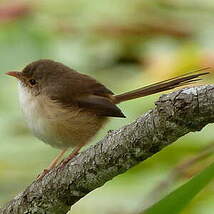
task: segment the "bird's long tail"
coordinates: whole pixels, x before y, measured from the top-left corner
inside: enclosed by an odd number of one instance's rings
[[[116,104],[129,100],[146,96],[150,95],[164,91],[178,87],[191,84],[192,83],[201,80],[201,76],[209,74],[206,70],[210,69],[207,67],[208,68],[203,68],[196,71],[190,72],[183,75],[178,76],[174,78],[152,84],[135,90],[117,95],[114,96],[115,100],[114,103]]]

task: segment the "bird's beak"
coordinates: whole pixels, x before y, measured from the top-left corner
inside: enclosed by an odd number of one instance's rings
[[[22,72],[10,71],[12,72],[7,72],[6,74],[10,76],[16,77],[17,79],[21,79],[22,75]]]

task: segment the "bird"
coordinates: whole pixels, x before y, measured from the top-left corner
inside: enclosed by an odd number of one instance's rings
[[[45,143],[53,147],[60,149],[59,153],[46,169],[39,175],[37,179],[41,179],[52,169],[58,165],[65,152],[70,148],[74,148],[72,152],[63,162],[64,166],[70,160],[78,154],[82,147],[86,145],[90,140],[103,126],[107,122],[109,117],[114,117],[125,118],[124,114],[117,105],[122,102],[150,95],[193,83],[199,81],[201,76],[210,73],[206,71],[209,68],[203,68],[194,72],[190,72],[170,79],[159,82],[117,95],[116,95],[103,84],[88,75],[82,74],[63,64],[49,59],[40,59],[29,64],[21,71],[10,71],[5,74],[15,77],[18,81],[18,86],[19,102],[26,121],[29,128],[36,137]]]

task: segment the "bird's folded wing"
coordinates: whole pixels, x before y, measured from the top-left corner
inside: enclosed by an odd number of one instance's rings
[[[106,97],[99,96],[95,95],[91,95],[87,96],[84,96],[80,97],[76,100],[79,107],[86,109],[92,112],[97,113],[95,114],[101,116],[120,117],[125,117],[125,116],[122,112],[116,105],[111,102],[111,100]]]

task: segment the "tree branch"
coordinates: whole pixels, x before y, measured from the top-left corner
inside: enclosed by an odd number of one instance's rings
[[[177,140],[180,137],[190,132],[201,130],[206,124],[214,122],[214,85],[208,85],[182,89],[177,91],[160,97],[156,103],[156,107],[145,114],[132,123],[117,130],[109,132],[100,142],[81,153],[73,159],[63,168],[60,166],[52,171],[40,181],[35,181],[23,192],[18,195],[0,210],[0,213],[7,214],[11,213],[16,214],[59,214],[66,213],[72,205],[90,192],[99,187],[112,178],[120,174],[156,153],[166,146]]]

